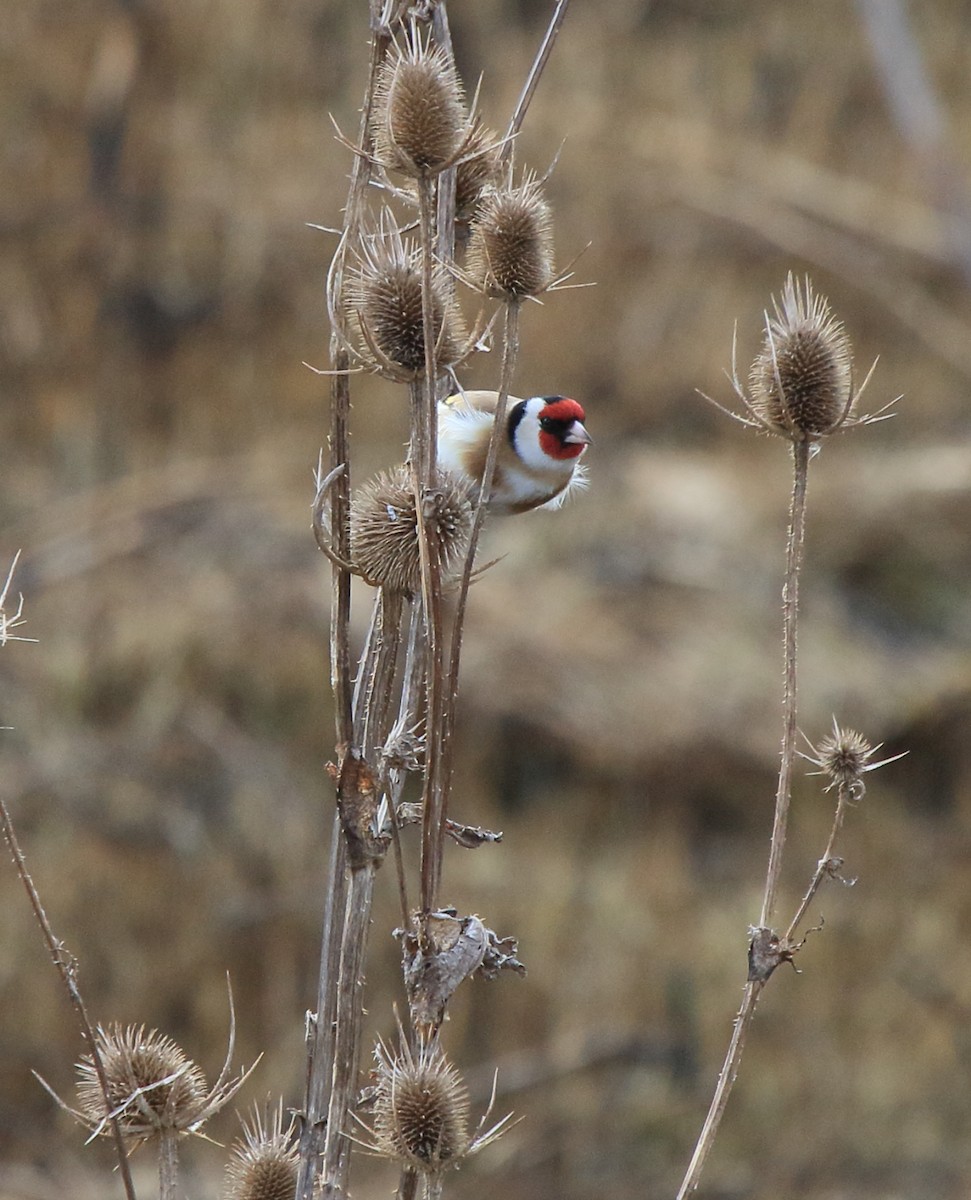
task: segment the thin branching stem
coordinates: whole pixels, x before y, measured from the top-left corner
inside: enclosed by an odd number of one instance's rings
[[[798,439],[792,443],[794,470],[787,543],[785,583],[783,590],[784,662],[783,733],[770,854],[761,910],[760,927],[767,928],[774,911],[786,838],[792,774],[796,753],[797,717],[797,644],[799,601],[799,579],[805,539],[806,500],[811,442]],[[746,1039],[765,980],[750,980],[746,983],[741,1005],[735,1020],[732,1036],[709,1109],[678,1195],[678,1200],[682,1200],[697,1188],[707,1158],[713,1145],[737,1075]]]
[[[809,907],[824,879],[828,876],[832,876],[840,864],[834,861],[835,844],[843,822],[846,809],[853,795],[853,785],[847,782],[839,782],[837,804],[828,841],[805,894],[785,933],[784,940],[787,944],[791,942]]]
[[[501,153],[504,160],[511,156],[514,140],[520,131],[528,108],[551,53],[557,36],[564,20],[569,0],[557,0],[550,22],[521,93],[515,110],[509,124]]]
[[[113,1114],[114,1102],[110,1092],[97,1037],[77,983],[77,964],[54,933],[34,882],[27,869],[26,861],[18,841],[12,819],[4,801],[0,797],[0,824],[5,840],[54,965],[64,985],[79,1022],[83,1038],[88,1047],[104,1101],[106,1113]],[[127,1200],[136,1200],[124,1139],[116,1115],[111,1115],[108,1121],[118,1160],[119,1170]]]
[[[469,590],[474,570],[475,556],[492,489],[499,448],[505,431],[507,402],[511,389],[519,353],[519,334],[521,307],[519,301],[511,300],[505,306],[499,393],[494,421],[467,551],[459,585],[453,620],[447,685],[449,701],[445,746],[446,788],[451,777],[451,754],[455,707],[457,700],[462,641]]]

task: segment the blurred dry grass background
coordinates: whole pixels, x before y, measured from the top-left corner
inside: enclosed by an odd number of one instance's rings
[[[562,294],[525,314],[520,393],[568,391],[588,405],[593,488],[568,510],[493,524],[486,552],[507,555],[474,589],[464,680],[457,814],[506,831],[502,847],[451,855],[453,902],[519,938],[529,978],[470,984],[454,1011],[449,1046],[485,1092],[491,1063],[525,1121],[451,1184],[457,1197],[624,1198],[673,1194],[702,1118],[743,981],[746,924],[756,917],[770,824],[780,688],[778,616],[788,465],[783,445],[746,437],[693,393],[724,395],[735,318],[743,363],[757,349],[762,310],[789,270],[809,270],[847,324],[863,367],[880,354],[871,402],[906,393],[896,420],[828,444],[811,474],[800,725],[819,738],[833,716],[911,757],[875,777],[842,842],[855,889],[829,888],[814,907],[828,923],[766,995],[705,1188],[706,1196],[957,1200],[971,1188],[971,749],[971,448],[968,431],[971,204],[971,3],[935,0],[912,6],[918,47],[944,122],[940,139],[918,145],[893,114],[858,9],[848,2],[614,0],[571,10],[517,152],[542,170],[567,137],[551,186],[561,261],[592,241],[578,271],[597,288]],[[301,1099],[303,1014],[313,999],[332,731],[326,661],[327,571],[309,536],[310,473],[326,428],[327,386],[300,364],[327,357],[323,281],[333,241],[304,223],[336,224],[348,165],[327,117],[353,130],[364,83],[366,5],[348,0],[128,0],[23,0],[5,13],[0,41],[0,561],[25,549],[19,577],[36,646],[7,646],[0,665],[0,781],[54,925],[82,962],[82,984],[96,1018],[158,1025],[215,1070],[227,1024],[224,972],[233,975],[243,1058],[267,1052],[250,1094]],[[104,1157],[53,1111],[29,1070],[69,1091],[79,1039],[11,869],[0,871],[0,1197],[114,1195]],[[549,11],[539,0],[484,0],[449,13],[465,78],[484,72],[485,116],[505,123]],[[355,383],[355,448],[363,465],[393,462],[406,433],[401,399],[384,384]],[[824,845],[831,809],[812,779],[798,784],[786,881],[794,905]],[[372,1018],[387,1033],[398,972],[390,873],[373,937]],[[392,1181],[361,1166],[356,1194],[386,1195]],[[492,385],[497,366],[484,361],[470,382]]]

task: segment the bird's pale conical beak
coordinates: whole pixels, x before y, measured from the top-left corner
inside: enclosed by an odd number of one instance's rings
[[[585,445],[592,443],[592,439],[581,422],[574,421],[569,431],[563,439],[565,443]]]

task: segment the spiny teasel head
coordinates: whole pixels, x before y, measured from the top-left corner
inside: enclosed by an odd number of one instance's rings
[[[224,1195],[226,1200],[292,1200],[296,1188],[299,1160],[298,1150],[293,1137],[293,1120],[284,1128],[282,1100],[276,1108],[263,1111],[255,1109],[251,1120],[242,1122],[243,1135],[234,1143],[226,1169]]]
[[[424,375],[425,366],[421,251],[391,227],[364,239],[357,261],[347,269],[344,300],[351,327],[357,334],[357,354],[367,368],[397,381],[410,382]],[[440,265],[434,264],[431,282],[431,328],[434,339],[434,356],[437,367],[453,365],[461,359],[464,349],[464,330],[448,276]]]
[[[430,1044],[421,1042],[414,1052],[404,1040],[397,1054],[379,1041],[375,1049],[375,1077],[373,1123],[374,1149],[380,1154],[405,1164],[424,1174],[435,1174],[456,1163],[474,1147],[469,1131],[469,1098],[466,1086],[459,1073],[447,1060],[437,1041]]]
[[[144,1026],[122,1026],[117,1023],[96,1032],[99,1051],[108,1085],[108,1110],[92,1057],[85,1054],[77,1065],[77,1089],[79,1114],[91,1129],[106,1125],[108,1114],[115,1111],[123,1137],[138,1142],[172,1131],[193,1131],[204,1118],[210,1093],[204,1073],[172,1039]]]
[[[838,430],[851,418],[854,399],[851,344],[842,324],[833,314],[826,298],[814,292],[808,276],[800,289],[790,271],[779,299],[773,297],[773,314],[765,313],[766,333],[763,345],[749,372],[750,404],[753,415],[769,430],[795,441],[812,441]]]
[[[78,1109],[71,1109],[52,1092],[56,1101],[96,1135],[109,1135],[111,1120],[116,1120],[122,1137],[134,1145],[152,1139],[195,1133],[235,1095],[255,1068],[255,1064],[234,1078],[229,1075],[235,1036],[235,1019],[231,1002],[229,1039],[226,1057],[216,1082],[209,1088],[203,1071],[171,1038],[142,1026],[113,1024],[106,1029],[99,1026],[95,1034],[97,1051],[107,1083],[107,1103],[93,1055],[83,1055],[77,1066]]]
[[[385,169],[402,172],[416,178],[438,172],[450,165],[461,153],[468,128],[463,88],[453,60],[442,47],[423,40],[413,26],[404,47],[394,44],[381,68],[375,93],[374,130],[375,155]]]
[[[811,753],[802,756],[820,769],[815,773],[827,776],[830,782],[826,790],[835,787],[845,789],[858,798],[864,794],[863,776],[904,756],[905,752],[876,762],[871,761],[882,745],[872,746],[864,736],[854,730],[841,728],[834,718],[833,732],[822,739],[817,746],[811,746]]]
[[[421,566],[417,515],[409,468],[401,465],[374,477],[355,494],[351,507],[350,528],[351,561],[368,583],[409,595],[417,593],[421,587]],[[433,498],[433,512],[427,519],[435,524],[440,539],[442,568],[446,576],[455,568],[467,548],[473,520],[473,507],[469,491],[465,484],[450,473],[442,472],[439,477],[439,486]]]
[[[465,269],[473,285],[485,293],[496,298],[516,300],[541,294],[554,282],[552,227],[552,213],[544,195],[541,183],[533,177],[527,177],[519,187],[503,187],[487,191],[482,198],[473,223]]]

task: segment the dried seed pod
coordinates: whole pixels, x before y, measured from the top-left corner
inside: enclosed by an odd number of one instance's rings
[[[358,355],[370,369],[399,381],[409,382],[423,376],[425,367],[421,251],[394,232],[378,234],[366,239],[357,264],[348,272],[345,299],[351,326],[356,328],[359,336]],[[455,364],[463,353],[464,331],[449,279],[443,268],[436,264],[432,272],[431,301],[431,327],[435,342],[435,360],[438,367]]]
[[[368,583],[406,594],[415,594],[421,589],[421,567],[417,516],[409,469],[403,465],[377,475],[357,492],[351,506],[350,529],[351,559]],[[468,488],[451,474],[442,472],[434,499],[433,511],[428,519],[437,529],[440,540],[443,571],[448,575],[460,560],[467,547],[473,519],[473,509]]]
[[[498,298],[517,299],[542,294],[553,281],[552,214],[539,181],[528,177],[519,188],[502,188],[487,192],[480,203],[473,225],[465,269],[474,285],[487,294]]]
[[[467,119],[462,85],[453,61],[442,47],[424,42],[414,30],[405,47],[395,46],[382,66],[376,87],[374,126],[375,155],[385,168],[417,177],[433,174],[445,168],[459,155],[467,130]]]
[[[110,1111],[116,1113],[124,1138],[137,1142],[175,1131],[192,1132],[205,1117],[210,1098],[204,1073],[171,1038],[143,1027],[114,1025],[97,1031],[98,1046],[108,1085]],[[77,1065],[79,1115],[87,1125],[96,1128],[104,1125],[109,1114],[92,1058],[85,1055]]]
[[[795,441],[814,440],[837,430],[847,422],[854,402],[851,345],[842,323],[833,315],[827,298],[814,293],[808,276],[801,291],[790,272],[779,301],[773,297],[774,315],[766,314],[766,338],[750,370],[751,411],[771,430]]]
[[[243,1134],[233,1146],[226,1170],[226,1200],[292,1200],[296,1188],[299,1159],[298,1150],[293,1141],[293,1123],[284,1129],[282,1101],[276,1109],[265,1114],[256,1109],[251,1120],[243,1123]]]
[[[469,1132],[469,1100],[467,1088],[459,1073],[447,1060],[438,1043],[420,1043],[416,1053],[405,1042],[395,1055],[380,1041],[375,1049],[376,1075],[374,1110],[374,1139],[377,1152],[406,1164],[424,1174],[434,1174],[460,1160],[473,1147]]]

